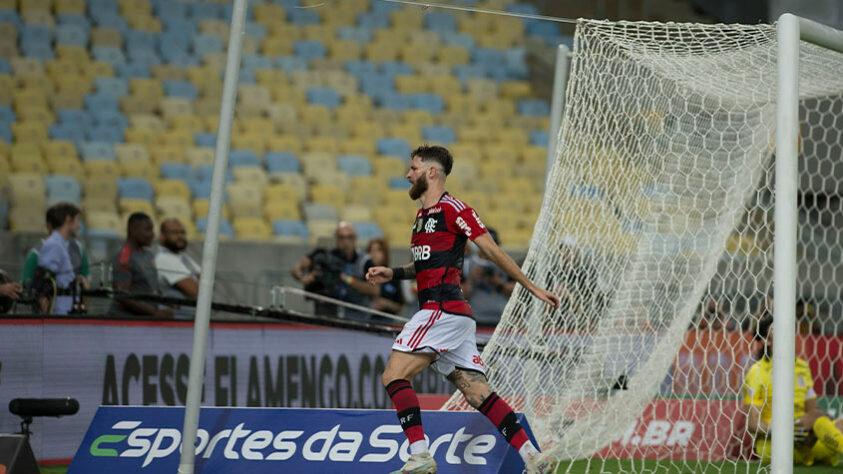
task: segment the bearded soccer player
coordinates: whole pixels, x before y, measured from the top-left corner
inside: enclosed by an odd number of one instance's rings
[[[834,421],[819,407],[810,367],[803,359],[797,358],[795,362],[794,415],[794,446],[793,459],[795,464],[810,466],[817,463],[835,466],[839,463],[839,454],[843,452],[843,417]],[[772,444],[770,438],[772,415],[772,361],[773,321],[771,317],[760,322],[755,336],[763,342],[758,361],[751,366],[745,378],[744,391],[744,402],[747,413],[747,428],[754,439],[755,452],[761,459],[762,463],[769,463],[772,456]]]
[[[520,425],[512,408],[489,387],[475,338],[476,324],[470,307],[460,289],[465,244],[469,238],[497,265],[536,297],[554,307],[558,307],[559,301],[555,295],[536,286],[523,274],[517,264],[495,244],[474,210],[445,191],[445,181],[452,168],[453,158],[447,149],[437,146],[422,146],[413,151],[411,165],[406,177],[412,185],[409,194],[412,199],[421,201],[421,208],[416,214],[411,244],[413,263],[401,267],[391,268],[379,266],[370,268],[366,276],[369,283],[380,284],[393,280],[417,278],[420,309],[405,326],[394,342],[391,355],[382,376],[382,381],[395,406],[402,427],[409,441],[410,458],[398,474],[435,473],[437,469],[424,436],[418,399],[410,383],[414,376],[430,365],[449,379],[463,394],[468,403],[489,418],[509,443],[519,452],[530,473],[553,473],[554,464],[550,458],[542,456]]]

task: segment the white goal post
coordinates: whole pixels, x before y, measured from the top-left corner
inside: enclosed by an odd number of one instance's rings
[[[798,179],[797,156],[807,156],[813,162],[843,161],[837,146],[843,133],[843,33],[786,13],[776,25],[709,25],[579,20],[570,65],[557,65],[557,86],[563,82],[565,110],[551,120],[562,119],[554,149],[550,150],[546,194],[523,270],[534,282],[570,295],[570,305],[561,311],[549,311],[517,287],[484,354],[493,388],[527,414],[542,448],[561,460],[590,459],[604,472],[629,472],[607,462],[619,452],[608,446],[621,440],[637,449],[645,444],[634,423],[655,398],[693,395],[713,405],[736,407],[742,402],[742,370],[722,375],[722,367],[696,377],[727,377],[722,389],[695,387],[676,394],[677,381],[664,379],[677,365],[690,328],[699,323],[705,298],[715,294],[748,321],[770,291],[775,294],[774,391],[773,420],[793,420],[794,361],[796,354],[794,305],[820,283],[797,281],[803,275],[825,274],[831,264],[797,254],[797,227],[818,231],[797,214]],[[793,422],[773,423],[772,472],[793,471]],[[749,369],[753,321],[729,348],[735,367]],[[817,168],[810,177],[837,185],[843,178]],[[443,409],[469,409],[456,393]],[[689,462],[666,448],[665,463]],[[728,339],[725,327],[716,331],[720,341]],[[564,103],[555,88],[553,105]],[[566,85],[558,71],[569,72]],[[831,296],[824,288],[816,297]],[[704,443],[721,443],[713,436]],[[705,428],[706,419],[693,420]],[[565,60],[562,48],[556,60]]]

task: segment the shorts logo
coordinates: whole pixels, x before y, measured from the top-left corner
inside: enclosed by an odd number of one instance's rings
[[[463,231],[466,236],[470,237],[472,232],[469,226],[462,217],[457,217],[456,222],[457,224]]]
[[[415,246],[411,247],[411,253],[412,251],[414,261],[425,260],[429,260],[431,253],[431,247],[428,245],[423,245],[421,246]]]
[[[436,228],[437,220],[432,218],[428,220],[424,226],[424,229],[426,233],[430,233],[434,232]]]
[[[472,363],[479,366],[484,367],[484,363],[480,355],[474,355],[472,359]]]

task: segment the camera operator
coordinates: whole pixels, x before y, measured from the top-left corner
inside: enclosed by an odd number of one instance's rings
[[[292,268],[291,273],[294,278],[303,284],[306,291],[341,300],[361,306],[368,306],[371,298],[380,295],[379,286],[369,284],[365,279],[365,274],[373,264],[367,255],[356,249],[356,234],[354,226],[348,222],[340,222],[335,232],[336,248],[330,250],[318,248],[302,259]],[[314,310],[317,315],[337,316],[341,318],[365,321],[369,319],[369,315],[363,312],[316,300]]]

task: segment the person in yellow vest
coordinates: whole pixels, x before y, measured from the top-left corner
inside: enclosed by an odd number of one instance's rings
[[[819,463],[836,467],[839,461],[839,454],[843,452],[843,416],[834,421],[819,407],[810,368],[806,361],[797,358],[795,362],[794,435],[794,463],[809,466]],[[752,365],[745,377],[744,390],[744,401],[747,417],[747,428],[754,440],[755,453],[761,458],[762,463],[770,463],[772,448],[771,430],[772,408],[772,360],[773,336],[772,317],[759,321],[756,337],[764,342],[759,352],[758,361]]]

